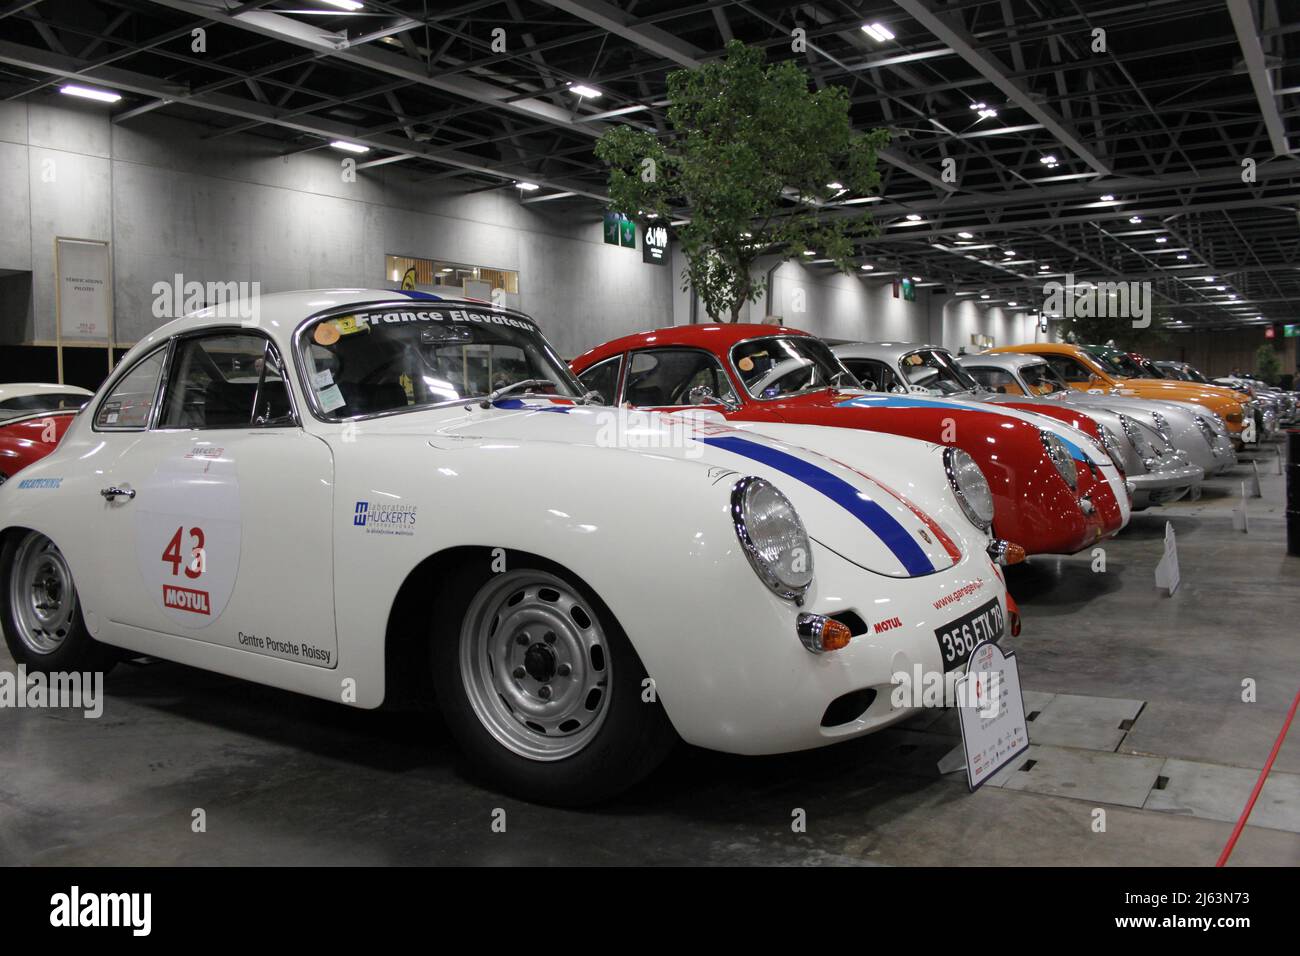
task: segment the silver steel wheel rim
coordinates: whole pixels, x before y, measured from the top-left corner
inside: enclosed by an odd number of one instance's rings
[[[607,716],[611,669],[606,637],[590,604],[563,580],[541,571],[527,569],[498,574],[481,588],[467,611],[461,630],[459,660],[462,680],[470,704],[478,720],[501,745],[517,755],[539,761],[561,760],[581,752],[593,739]]]
[[[38,655],[50,655],[63,644],[71,630],[76,608],[77,597],[71,573],[61,553],[51,540],[34,531],[24,539],[17,551],[10,579],[10,602],[20,641],[27,650]]]

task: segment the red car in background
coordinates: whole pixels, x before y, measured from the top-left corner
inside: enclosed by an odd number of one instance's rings
[[[1129,501],[1124,481],[1108,454],[1088,436],[1055,421],[998,406],[911,394],[885,394],[866,391],[821,340],[794,329],[761,325],[730,324],[680,326],[626,336],[590,350],[569,363],[587,388],[600,394],[610,404],[667,412],[709,408],[731,421],[849,427],[904,436],[962,449],[979,464],[993,493],[993,534],[1024,547],[1026,553],[1075,553],[1120,530],[1129,518]]]
[[[55,448],[77,413],[76,410],[33,414],[27,417],[10,419],[0,423],[0,483],[7,481],[22,469],[47,455]]]

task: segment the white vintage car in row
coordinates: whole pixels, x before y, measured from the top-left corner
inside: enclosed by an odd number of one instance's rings
[[[225,319],[211,309],[171,322],[139,341],[80,414],[55,451],[0,488],[0,620],[14,659],[38,671],[103,669],[125,650],[364,708],[434,698],[471,762],[499,785],[531,799],[575,804],[599,800],[648,774],[677,739],[729,753],[760,754],[812,748],[877,730],[915,712],[890,700],[894,673],[959,671],[978,642],[998,639],[1018,622],[996,561],[1016,549],[990,538],[991,498],[982,473],[964,453],[908,439],[809,426],[785,426],[779,440],[729,425],[594,406],[529,317],[482,303],[445,301],[418,293],[354,289],[263,295],[251,319]]]

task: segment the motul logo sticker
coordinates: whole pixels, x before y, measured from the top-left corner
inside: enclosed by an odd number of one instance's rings
[[[886,631],[901,627],[901,619],[898,617],[893,617],[874,624],[874,633],[879,634]]]
[[[171,585],[163,585],[163,602],[165,607],[187,611],[207,616],[211,614],[208,592]]]

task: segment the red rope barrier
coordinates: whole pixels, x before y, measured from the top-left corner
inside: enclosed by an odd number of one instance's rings
[[[1268,775],[1279,752],[1300,704],[1300,691],[1298,691],[1285,721],[1245,806],[1215,866],[1224,867],[1236,843],[1259,796]]]

